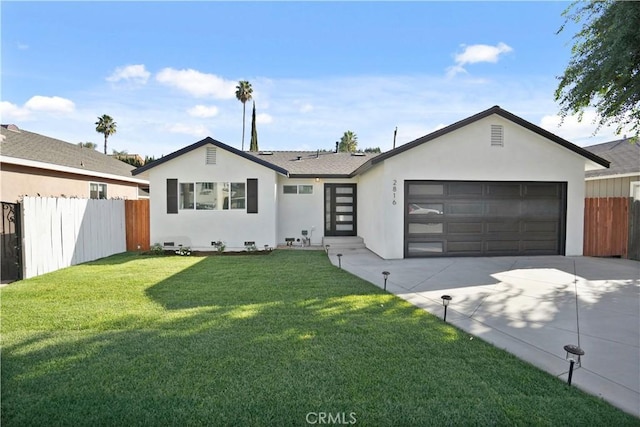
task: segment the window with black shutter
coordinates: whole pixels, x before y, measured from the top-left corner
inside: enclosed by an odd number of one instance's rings
[[[167,214],[178,214],[178,179],[167,179],[167,188],[166,192],[167,198]]]

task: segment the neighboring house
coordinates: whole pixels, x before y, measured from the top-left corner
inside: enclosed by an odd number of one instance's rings
[[[605,197],[633,197],[640,201],[640,143],[627,138],[620,140],[584,147],[588,151],[610,161],[610,168],[605,170],[593,170],[585,172],[586,186],[586,197],[600,198]]]
[[[242,248],[245,242],[255,242],[257,247],[283,245],[288,238],[299,238],[306,229],[313,245],[322,245],[324,236],[361,236],[369,249],[386,260],[407,257],[563,254],[580,256],[583,246],[584,170],[607,168],[607,161],[496,106],[382,154],[357,154],[326,152],[243,152],[208,137],[134,171],[134,175],[148,176],[154,190],[150,200],[151,242],[170,246],[185,245],[197,250],[212,250],[213,242],[224,241],[228,248]]]
[[[132,177],[133,166],[94,150],[21,129],[14,125],[0,125],[0,156],[1,200],[7,202],[15,202],[24,196],[96,198],[110,198],[139,199],[139,192],[149,189],[148,180]]]

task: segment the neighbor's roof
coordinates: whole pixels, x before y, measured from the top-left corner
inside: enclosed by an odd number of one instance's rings
[[[640,141],[634,141],[628,138],[585,147],[588,151],[605,159],[610,162],[610,168],[607,170],[599,170],[589,171],[584,175],[588,178],[617,175],[640,174]]]
[[[248,152],[242,151],[208,137],[204,139],[152,162],[133,171],[134,176],[198,148],[209,144],[223,149],[289,177],[347,177],[352,176],[354,171],[365,162],[376,154],[354,155],[347,153],[321,152],[315,151],[311,152],[289,151],[259,152]]]
[[[380,162],[417,146],[435,139],[494,114],[496,114],[521,126],[574,152],[604,167],[609,167],[609,162],[602,158],[564,139],[497,106],[493,107],[443,128],[386,152],[372,159],[364,164],[356,173],[362,173]]]
[[[63,171],[73,173],[117,179],[121,177],[128,181],[136,182],[141,180],[132,178],[133,166],[92,149],[83,147],[57,139],[20,129],[13,125],[0,125],[0,155],[3,162],[20,164],[27,166]]]

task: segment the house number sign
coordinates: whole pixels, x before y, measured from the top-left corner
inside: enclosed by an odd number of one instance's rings
[[[392,205],[396,205],[397,203],[396,199],[397,185],[397,180],[394,179],[393,182],[392,190],[393,198]]]

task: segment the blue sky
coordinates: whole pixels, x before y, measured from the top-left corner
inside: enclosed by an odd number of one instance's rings
[[[208,136],[241,149],[242,104],[235,99],[235,86],[240,79],[252,82],[258,117],[259,147],[264,150],[302,150],[331,149],[346,130],[357,133],[360,148],[381,147],[384,152],[392,147],[394,128],[398,126],[398,146],[496,104],[581,146],[617,139],[612,128],[604,128],[594,137],[593,112],[588,111],[582,123],[571,117],[559,128],[558,106],[553,99],[554,88],[570,57],[572,26],[557,36],[567,2],[79,2],[1,2],[2,84],[0,111],[2,123],[14,123],[24,129],[72,142],[91,141],[102,147],[103,137],[94,131],[97,116],[109,113],[118,123],[118,132],[109,139],[109,148],[145,155],[165,155]],[[249,144],[251,105],[247,103],[247,132],[245,150]]]

